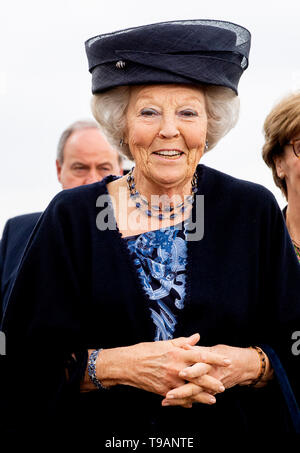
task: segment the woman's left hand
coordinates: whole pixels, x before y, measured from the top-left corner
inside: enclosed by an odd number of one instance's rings
[[[257,352],[250,348],[241,348],[224,345],[218,345],[206,348],[198,346],[193,346],[188,348],[195,349],[199,348],[225,355],[231,360],[231,364],[226,367],[222,367],[211,365],[206,375],[203,372],[204,368],[202,363],[197,363],[180,371],[179,376],[189,382],[181,386],[168,392],[165,399],[163,400],[162,405],[180,405],[186,407],[191,407],[193,402],[201,402],[201,394],[205,389],[205,383],[212,378],[222,382],[225,389],[238,385],[247,385],[253,381],[258,376],[260,368],[260,361]]]

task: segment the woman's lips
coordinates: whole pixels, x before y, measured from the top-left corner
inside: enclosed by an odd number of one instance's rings
[[[184,153],[180,150],[174,149],[170,150],[159,150],[152,153],[153,154],[160,158],[166,159],[169,160],[176,160],[180,158]]]

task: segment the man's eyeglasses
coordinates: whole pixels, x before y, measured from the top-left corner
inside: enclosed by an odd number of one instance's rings
[[[294,153],[298,159],[299,157],[300,159],[300,137],[299,139],[293,140],[292,140],[286,144],[291,145],[292,145]]]

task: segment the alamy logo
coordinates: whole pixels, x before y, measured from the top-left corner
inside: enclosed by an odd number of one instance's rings
[[[112,197],[107,194],[99,196],[96,202],[96,206],[101,209],[96,218],[96,223],[98,230],[102,231],[109,230],[117,230],[115,215],[114,217],[113,202]],[[194,204],[195,221],[189,219],[187,225],[187,241],[199,241],[203,239],[204,233],[204,195],[195,195]],[[137,210],[133,210],[130,214],[126,215],[126,209],[118,227],[121,230],[126,230],[137,231],[141,229],[141,221],[144,214]],[[124,190],[120,190],[119,195],[118,205],[121,206],[128,204],[128,211],[135,206],[134,201],[127,198],[127,191],[125,188]],[[154,204],[159,204],[160,197],[153,194]],[[150,220],[150,225],[153,221],[153,231],[155,228],[155,219],[153,216]]]
[[[300,355],[300,331],[294,331],[292,335],[292,340],[296,340],[292,345],[291,351],[292,349],[292,354],[296,356]]]
[[[5,333],[1,331],[0,332],[0,355],[6,355],[6,340]]]

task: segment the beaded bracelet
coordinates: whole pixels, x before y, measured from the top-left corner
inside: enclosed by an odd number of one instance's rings
[[[257,378],[250,384],[248,385],[251,387],[255,386],[264,376],[266,369],[266,357],[263,351],[260,347],[256,346],[250,346],[250,348],[256,350],[259,356],[260,362],[260,370]]]
[[[96,350],[91,353],[88,362],[88,373],[91,380],[94,385],[99,389],[106,389],[97,378],[96,375],[96,362],[98,355],[103,349],[103,348]]]

